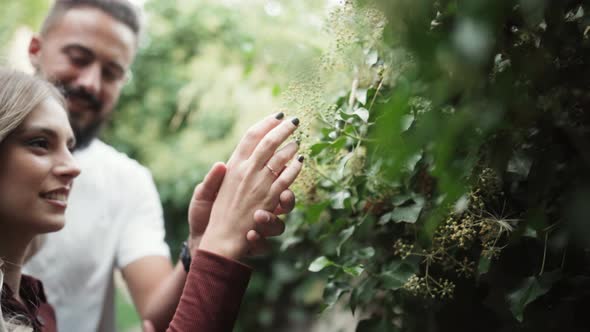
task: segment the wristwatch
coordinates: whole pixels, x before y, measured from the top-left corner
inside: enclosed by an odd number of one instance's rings
[[[179,257],[180,261],[181,261],[186,272],[188,273],[190,268],[191,262],[191,256],[190,249],[189,249],[187,241],[184,241],[182,245],[181,251]]]

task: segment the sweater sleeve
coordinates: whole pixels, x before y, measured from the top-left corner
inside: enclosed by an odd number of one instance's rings
[[[181,298],[172,321],[168,329],[169,332],[184,332],[188,331],[205,332],[228,332],[232,330],[237,317],[242,298],[248,285],[251,272],[251,268],[238,262],[204,250],[198,250],[193,258]]]

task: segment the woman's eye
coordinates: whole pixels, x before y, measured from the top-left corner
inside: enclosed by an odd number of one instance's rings
[[[35,138],[37,139],[33,139],[28,142],[28,145],[35,148],[48,149],[49,147],[49,143],[47,139],[41,138]]]

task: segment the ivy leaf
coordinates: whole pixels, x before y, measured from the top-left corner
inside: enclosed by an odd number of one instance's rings
[[[480,276],[487,273],[489,270],[491,263],[491,259],[482,255],[479,260],[478,264],[477,273],[478,271],[478,276]]]
[[[356,99],[360,104],[365,105],[367,100],[367,94],[368,90],[366,89],[360,89],[360,88],[356,90],[355,95]]]
[[[351,195],[347,190],[342,190],[344,191],[337,192],[333,194],[331,198],[332,208],[335,209],[344,209],[345,207],[345,201],[350,199]]]
[[[324,256],[321,256],[317,258],[309,265],[308,270],[312,272],[318,272],[327,267],[336,265],[335,263]]]
[[[376,50],[372,50],[368,52],[366,59],[366,63],[368,66],[372,66],[376,64],[377,63],[379,59],[378,53]]]
[[[333,306],[338,300],[342,295],[350,291],[350,289],[347,284],[341,283],[329,282],[324,289],[323,297],[326,305],[326,309]]]
[[[420,197],[415,197],[412,201],[413,203],[406,205],[396,207],[391,213],[391,218],[394,222],[399,223],[399,222],[412,223],[412,224],[416,222],[423,208],[424,204],[424,199]]]
[[[355,226],[354,225],[342,231],[339,236],[341,239],[336,249],[336,252],[339,257],[340,255],[340,251],[343,244],[351,237],[355,230]]]
[[[321,202],[321,203],[310,205],[305,207],[304,211],[305,215],[305,222],[309,224],[313,224],[319,221],[323,211],[330,206],[330,202]]]
[[[373,247],[369,246],[358,251],[356,254],[360,259],[367,259],[372,258],[375,254],[375,250]]]
[[[354,111],[354,115],[358,116],[364,123],[367,123],[369,119],[369,111],[361,106]]]
[[[529,175],[532,164],[532,160],[523,153],[521,152],[515,152],[511,159],[509,161],[506,168],[507,171],[516,175],[518,179],[522,180],[526,179]]]
[[[402,287],[412,275],[414,275],[416,272],[413,266],[407,263],[400,261],[395,261],[388,266],[380,275],[382,282],[382,287],[386,289],[392,290],[396,290]]]
[[[410,129],[415,120],[415,116],[413,115],[405,115],[401,117],[401,131],[404,132],[405,132]]]
[[[419,152],[409,157],[408,158],[406,162],[406,167],[409,172],[414,172],[417,164],[422,160],[423,155],[422,151]]]
[[[364,266],[361,264],[359,264],[359,265],[347,267],[343,267],[342,270],[346,273],[354,277],[357,277],[364,272]]]
[[[391,221],[392,219],[392,214],[393,213],[389,212],[384,214],[380,217],[378,224],[381,225],[385,225]]]
[[[510,309],[515,317],[519,322],[523,322],[523,315],[527,305],[531,303],[548,292],[555,281],[557,281],[560,275],[559,271],[555,271],[550,273],[546,273],[540,277],[533,276],[526,278],[518,289],[508,295],[508,301],[510,305]]]
[[[322,142],[321,143],[317,143],[311,146],[310,149],[311,150],[310,155],[311,157],[316,156],[326,149],[326,148],[330,146],[330,143]]]

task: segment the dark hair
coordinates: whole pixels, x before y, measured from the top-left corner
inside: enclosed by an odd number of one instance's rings
[[[41,35],[46,34],[61,17],[68,11],[75,8],[88,7],[98,9],[109,15],[127,26],[137,35],[139,35],[140,29],[140,22],[137,9],[127,0],[56,0],[45,19],[41,28]]]

